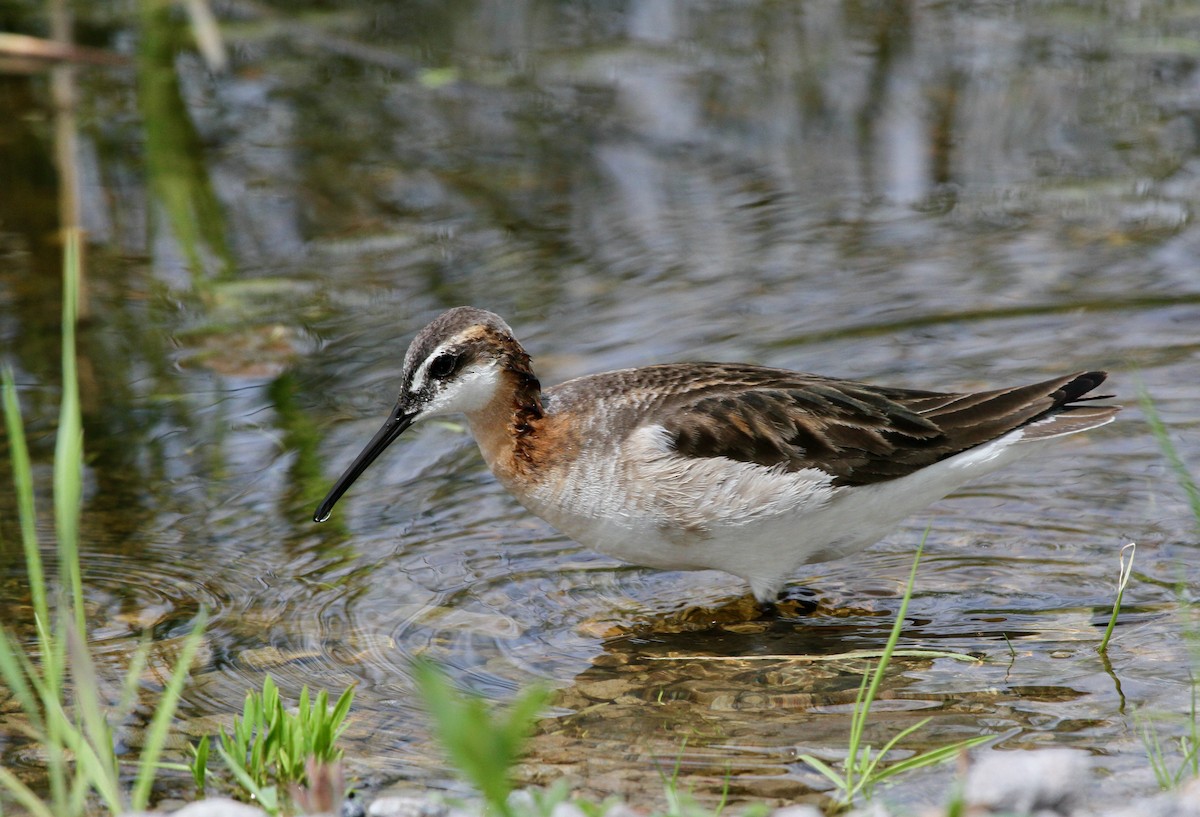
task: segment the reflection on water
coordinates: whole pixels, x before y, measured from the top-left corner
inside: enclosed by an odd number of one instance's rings
[[[796,756],[838,757],[862,662],[803,660],[881,646],[919,533],[934,524],[901,646],[926,645],[980,659],[899,659],[889,671],[872,741],[932,715],[913,748],[986,732],[999,736],[993,750],[1060,743],[1098,754],[1100,797],[1153,788],[1131,713],[1185,710],[1188,701],[1187,614],[1197,539],[1185,502],[1133,408],[1114,423],[959,492],[857,559],[815,566],[797,579],[814,611],[770,624],[706,623],[694,608],[729,604],[743,588],[727,575],[633,569],[577,547],[522,511],[491,479],[461,426],[429,423],[389,450],[329,524],[313,526],[310,508],[390,407],[405,341],[441,308],[468,302],[503,313],[526,344],[545,383],[608,368],[680,359],[742,360],[910,386],[973,388],[1104,366],[1125,403],[1144,382],[1194,466],[1200,314],[1197,66],[1189,51],[1198,23],[1186,8],[962,7],[902,3],[714,4],[643,2],[615,6],[543,3],[361,4],[351,11],[248,8],[224,24],[235,64],[228,76],[210,76],[163,19],[131,26],[100,9],[81,12],[80,33],[90,44],[142,56],[135,68],[81,71],[81,172],[93,314],[80,339],[88,460],[84,559],[94,648],[118,665],[149,629],[159,673],[201,604],[213,612],[202,664],[184,702],[191,732],[211,731],[269,671],[285,692],[357,684],[350,754],[371,785],[414,780],[450,785],[414,697],[407,659],[425,653],[446,663],[460,683],[500,700],[534,678],[560,690],[521,775],[532,782],[566,774],[594,792],[660,790],[659,770],[679,762],[698,796],[809,797],[825,783]],[[0,74],[0,340],[20,385],[46,509],[56,400],[58,314],[55,185],[43,77]],[[1107,668],[1093,652],[1112,600],[1120,545],[1139,541],[1137,572]],[[0,547],[0,619],[28,628],[27,595],[16,549]],[[940,769],[902,779],[892,797],[916,803],[951,773]],[[20,768],[31,762],[11,738],[10,703],[0,691],[0,753]],[[7,468],[0,468],[0,536],[16,541]]]

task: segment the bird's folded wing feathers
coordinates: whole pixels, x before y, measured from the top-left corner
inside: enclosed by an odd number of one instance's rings
[[[677,393],[659,418],[676,452],[685,457],[719,457],[792,471],[814,468],[832,475],[836,485],[860,485],[897,478],[1031,423],[1030,437],[1048,437],[1084,430],[1109,421],[1118,407],[1071,405],[1105,380],[1104,372],[1078,373],[1025,386],[974,393],[940,393],[876,387],[854,382],[801,375],[787,371],[749,368],[727,370],[720,384],[709,378],[695,394]]]

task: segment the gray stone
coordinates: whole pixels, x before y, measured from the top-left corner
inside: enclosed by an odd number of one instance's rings
[[[536,813],[537,807],[532,792],[526,789],[519,789],[510,792],[507,801],[512,811],[519,814],[531,814]]]
[[[791,805],[778,808],[771,812],[770,817],[824,817],[823,812],[811,805],[803,804]]]
[[[577,805],[567,802],[560,802],[552,809],[550,817],[586,817],[584,811]]]
[[[1033,751],[993,752],[986,754],[970,768],[965,791],[967,803],[978,811],[1020,815],[1031,815],[1043,812],[1049,815],[1068,815],[1081,803],[1088,780],[1090,761],[1085,752],[1068,749],[1044,749]]]
[[[380,797],[372,801],[366,812],[369,817],[448,817],[450,810],[441,800],[426,796],[393,795]]]
[[[266,817],[266,813],[260,808],[227,798],[209,798],[194,802],[173,813],[172,817]]]

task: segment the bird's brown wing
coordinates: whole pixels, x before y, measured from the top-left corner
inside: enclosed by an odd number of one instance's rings
[[[691,389],[681,389],[659,405],[656,420],[668,431],[674,449],[684,457],[721,457],[794,471],[813,467],[833,476],[835,485],[860,485],[894,479],[1028,425],[1028,438],[1047,437],[1084,430],[1107,422],[1119,407],[1075,404],[1107,377],[1105,372],[1082,372],[1024,386],[974,393],[941,393],[885,388],[773,369],[712,364],[699,376],[691,363]],[[670,367],[652,367],[668,377]]]

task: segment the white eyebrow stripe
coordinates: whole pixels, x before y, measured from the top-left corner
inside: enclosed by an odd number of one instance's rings
[[[457,337],[446,341],[439,345],[431,352],[426,357],[414,372],[410,386],[410,391],[415,392],[420,391],[425,385],[428,378],[428,370],[430,363],[442,354],[456,345]]]

